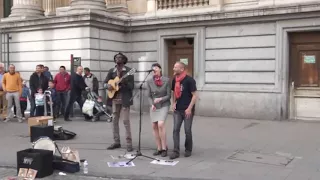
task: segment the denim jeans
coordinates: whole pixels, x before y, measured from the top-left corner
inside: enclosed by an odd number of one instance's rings
[[[68,97],[68,92],[66,91],[57,91],[56,94],[57,94],[56,101],[56,105],[55,109],[56,108],[55,112],[58,113],[55,115],[59,115],[61,111],[62,116],[63,114],[63,117],[66,109],[66,108]]]
[[[34,96],[31,95],[30,100],[30,117],[34,117],[35,115],[36,107],[35,103],[35,99]]]
[[[175,111],[173,115],[174,119],[173,135],[174,147],[174,151],[178,153],[180,152],[180,130],[183,122],[184,120],[184,128],[186,137],[185,140],[185,151],[192,152],[193,145],[192,134],[192,126],[193,118],[194,114],[193,114],[188,118],[185,117],[185,112],[183,111]]]

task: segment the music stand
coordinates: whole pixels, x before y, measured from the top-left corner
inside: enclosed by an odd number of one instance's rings
[[[141,134],[142,118],[142,89],[143,85],[146,81],[147,77],[150,75],[151,71],[149,71],[142,83],[141,83],[139,88],[140,96],[140,101],[139,118],[139,140],[137,153],[134,158],[133,158],[126,163],[127,165],[138,157],[140,156],[154,160],[161,161],[155,158],[144,155],[141,152]],[[132,99],[136,96],[137,92],[133,97]]]

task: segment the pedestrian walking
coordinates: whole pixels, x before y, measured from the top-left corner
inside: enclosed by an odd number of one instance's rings
[[[76,101],[80,107],[81,111],[82,110],[83,104],[82,95],[82,91],[84,91],[87,86],[86,85],[82,76],[83,71],[83,67],[78,65],[76,73],[72,74],[71,79],[71,86],[70,99],[68,103],[64,117],[64,120],[67,121],[71,121],[69,118],[70,111],[73,107],[73,105]]]

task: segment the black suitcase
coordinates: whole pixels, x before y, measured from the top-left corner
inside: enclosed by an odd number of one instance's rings
[[[18,174],[20,168],[24,168],[37,170],[38,171],[36,177],[37,178],[41,178],[49,176],[53,174],[53,164],[52,166],[53,158],[53,153],[52,151],[37,149],[26,149],[21,151],[17,152],[17,172]]]

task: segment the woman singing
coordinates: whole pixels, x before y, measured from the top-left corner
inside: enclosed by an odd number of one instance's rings
[[[170,104],[171,93],[170,82],[168,78],[162,76],[162,71],[161,67],[158,63],[154,63],[152,67],[154,74],[153,78],[147,81],[147,95],[149,102],[151,106],[150,111],[150,115],[152,123],[153,128],[153,132],[156,140],[157,148],[156,152],[152,155],[160,155],[163,157],[167,157],[167,147],[166,136],[165,123],[171,103]]]

